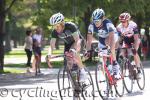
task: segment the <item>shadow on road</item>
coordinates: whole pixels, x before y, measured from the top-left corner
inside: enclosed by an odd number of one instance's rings
[[[143,95],[143,91],[136,91],[134,92],[125,94],[129,97],[131,97],[139,95]]]
[[[23,85],[28,85],[40,83],[54,83],[56,82],[52,80],[54,79],[57,79],[57,75],[51,74],[44,75],[44,74],[39,75],[35,76],[31,74],[27,74],[25,73],[23,74],[9,74],[1,76],[0,78],[1,82],[0,80],[0,86],[4,86],[15,85],[20,85],[18,84]]]

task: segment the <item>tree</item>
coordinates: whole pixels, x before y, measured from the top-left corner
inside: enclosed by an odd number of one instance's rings
[[[5,28],[5,19],[6,15],[15,2],[17,0],[13,0],[8,7],[7,9],[6,6],[6,0],[0,0],[0,70],[3,71],[4,61],[4,42]]]

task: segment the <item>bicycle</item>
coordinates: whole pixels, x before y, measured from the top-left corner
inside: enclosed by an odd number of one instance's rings
[[[59,70],[57,78],[58,82],[58,87],[59,93],[61,100],[68,99],[69,97],[69,99],[73,97],[73,100],[87,100],[87,99],[89,95],[93,98],[91,99],[94,100],[94,86],[91,74],[90,73],[87,68],[84,68],[86,72],[87,78],[85,82],[84,84],[84,82],[80,82],[80,70],[76,64],[72,64],[71,69],[67,64],[67,57],[71,58],[72,60],[72,55],[69,54],[71,53],[65,53],[64,55],[60,55],[52,57],[51,59],[53,58],[64,57],[64,67]]]
[[[98,92],[100,96],[103,100],[108,99],[110,96],[109,97],[110,93],[113,98],[113,86],[114,86],[116,94],[114,95],[117,96],[122,97],[124,93],[123,77],[122,73],[121,76],[121,78],[119,79],[115,79],[112,71],[112,59],[111,52],[108,51],[111,51],[107,48],[104,48],[100,50],[97,49],[96,52],[98,52],[98,63],[95,70],[96,85],[97,85]],[[107,54],[106,52],[107,50]]]
[[[134,61],[133,60],[133,56],[134,48],[132,43],[130,47],[127,46],[123,48],[120,49],[125,50],[124,56],[120,56],[119,59],[120,65],[121,65],[124,78],[123,81],[125,88],[128,93],[131,93],[133,89],[133,85],[135,80],[137,81],[138,86],[140,90],[143,90],[145,86],[145,75],[143,66],[141,62],[140,61],[140,66],[139,70],[141,75],[140,74],[140,78],[137,78],[138,70],[138,68],[136,66]],[[130,50],[133,52],[129,53],[129,51]]]

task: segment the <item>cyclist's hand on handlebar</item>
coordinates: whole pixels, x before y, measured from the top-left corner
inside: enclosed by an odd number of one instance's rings
[[[86,50],[83,55],[85,59],[85,60],[89,59],[89,58],[91,54],[91,50],[86,51],[88,50]]]
[[[92,51],[88,50],[90,51],[85,51],[84,56],[86,57],[90,57],[90,52]]]
[[[65,54],[67,57],[68,58],[72,58],[76,56],[77,55],[77,51],[74,49],[70,49],[69,51],[65,52]]]
[[[69,52],[70,53],[74,56],[78,54],[77,53],[76,49],[70,49]]]

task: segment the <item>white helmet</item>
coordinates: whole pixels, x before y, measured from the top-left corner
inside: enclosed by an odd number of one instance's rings
[[[64,21],[64,17],[61,13],[57,13],[53,15],[52,15],[49,21],[50,21],[50,24],[53,25],[60,23],[60,22]]]
[[[96,8],[92,14],[92,17],[93,21],[96,20],[102,19],[103,16],[105,16],[105,13],[103,9],[99,9],[99,7],[97,10]]]

